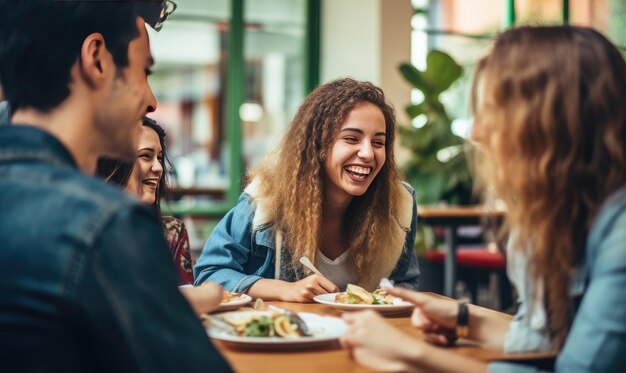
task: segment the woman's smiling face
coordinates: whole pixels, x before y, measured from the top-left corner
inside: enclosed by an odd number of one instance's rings
[[[163,160],[162,148],[159,139],[158,134],[151,128],[146,126],[142,126],[139,142],[139,149],[133,170],[130,176],[126,190],[135,195],[143,202],[150,205],[156,201],[156,194],[159,183],[163,175],[163,168],[162,164]]]
[[[347,116],[330,149],[325,164],[325,171],[326,177],[325,188],[327,197],[337,202],[345,202],[355,196],[359,196],[364,194],[386,161],[386,135],[385,131],[386,127],[385,119],[381,110],[374,104],[367,102],[362,102],[355,106]]]

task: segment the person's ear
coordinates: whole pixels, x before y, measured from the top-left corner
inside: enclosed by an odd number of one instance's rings
[[[87,84],[95,88],[101,86],[115,70],[112,60],[112,56],[106,47],[102,34],[98,33],[93,33],[86,37],[83,42],[80,53],[79,66],[80,71]]]

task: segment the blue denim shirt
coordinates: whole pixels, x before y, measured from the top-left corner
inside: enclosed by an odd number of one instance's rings
[[[196,285],[208,281],[220,283],[226,290],[237,292],[243,292],[261,278],[275,278],[274,267],[275,241],[273,228],[270,224],[256,229],[252,228],[256,207],[248,194],[244,192],[240,197],[237,204],[217,225],[208,239],[200,257],[194,268],[195,281]],[[413,213],[409,232],[407,232],[404,248],[390,279],[400,286],[416,290],[419,282],[419,268],[414,248],[414,244],[417,221],[417,211],[412,187],[409,191],[413,198]],[[305,273],[299,268],[289,268],[281,267],[280,280],[295,281],[306,277]],[[290,261],[289,250],[283,247],[281,264]]]
[[[35,127],[2,125],[0,132],[0,371],[75,372],[98,371],[108,372],[229,371],[229,367],[212,346],[200,323],[177,289],[177,278],[159,221],[149,209],[120,190],[79,172],[70,153],[55,137]]]
[[[574,276],[570,285],[570,296],[576,312],[573,323],[564,346],[556,359],[555,370],[559,372],[626,372],[626,281],[626,187],[613,195],[603,205],[588,235],[585,251],[585,261]],[[521,345],[548,346],[538,332],[530,332],[530,318],[529,309],[522,304],[512,323],[518,331],[507,336],[508,345]],[[489,372],[536,372],[535,368],[508,362],[490,363]],[[533,279],[525,278],[529,284],[534,284]],[[515,338],[526,340],[516,341]]]

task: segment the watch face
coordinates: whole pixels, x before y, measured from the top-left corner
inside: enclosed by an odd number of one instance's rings
[[[466,326],[457,326],[455,330],[458,338],[464,338],[468,336],[469,334],[469,328]]]

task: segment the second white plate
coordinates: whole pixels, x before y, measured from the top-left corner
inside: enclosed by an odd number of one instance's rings
[[[239,296],[234,298],[228,302],[221,303],[219,307],[212,312],[222,312],[235,310],[241,307],[250,303],[252,299],[249,295],[245,294],[240,294]]]
[[[313,298],[317,303],[325,304],[342,311],[354,311],[370,309],[377,311],[383,314],[392,314],[406,312],[414,307],[412,303],[404,301],[401,301],[395,304],[386,305],[376,304],[345,304],[333,301],[339,293],[330,293],[328,294],[319,295]]]

